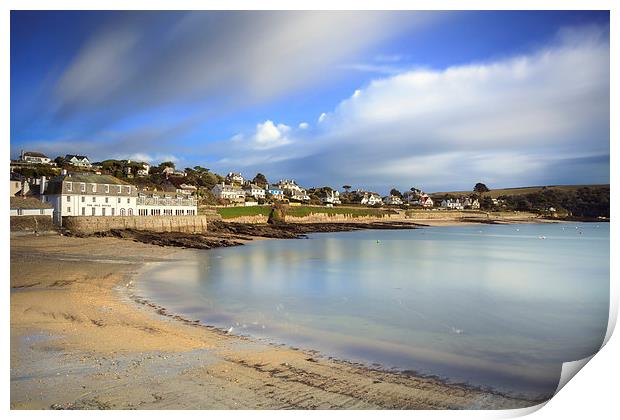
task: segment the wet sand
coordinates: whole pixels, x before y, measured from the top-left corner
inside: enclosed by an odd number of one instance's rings
[[[438,380],[370,369],[360,365],[323,358],[315,353],[267,344],[250,339],[226,334],[220,331],[169,315],[155,306],[137,303],[130,298],[132,279],[147,262],[183,258],[184,250],[141,243],[115,238],[77,238],[52,235],[12,237],[11,245],[11,409],[83,408],[106,409],[347,409],[497,409],[529,406],[535,403],[454,385],[448,385]]]

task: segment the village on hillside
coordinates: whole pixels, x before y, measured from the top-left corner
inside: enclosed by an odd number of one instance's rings
[[[523,210],[548,215],[571,214],[579,211],[581,216],[608,216],[598,211],[600,199],[598,191],[578,190],[579,197],[557,190],[548,190],[536,195],[491,197],[485,184],[477,183],[470,193],[427,193],[415,187],[403,192],[393,187],[388,195],[344,185],[340,189],[328,186],[305,188],[292,179],[282,179],[271,183],[264,174],[259,173],[249,179],[237,172],[230,172],[225,177],[200,166],[179,170],[173,162],[164,162],[154,165],[141,161],[111,159],[92,163],[87,156],[69,154],[52,159],[42,153],[22,151],[18,159],[10,161],[10,176],[11,216],[42,215],[50,218],[54,224],[61,225],[63,217],[108,216],[193,216],[213,208],[262,206],[280,203],[292,206],[355,207],[378,209],[414,209],[436,211],[464,210],[477,211]]]

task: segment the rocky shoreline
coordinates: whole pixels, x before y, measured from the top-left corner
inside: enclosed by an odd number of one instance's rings
[[[389,221],[391,222],[333,223],[302,223],[256,224],[247,224],[231,222],[211,222],[209,226],[209,232],[195,234],[176,232],[155,232],[130,229],[116,229],[87,236],[120,238],[153,245],[178,247],[198,249],[209,249],[223,247],[238,246],[255,239],[296,239],[305,238],[306,234],[321,232],[339,232],[374,229],[415,229],[427,226],[419,223]],[[86,235],[72,235],[84,237]]]

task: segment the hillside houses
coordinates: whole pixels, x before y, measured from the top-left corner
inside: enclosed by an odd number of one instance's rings
[[[467,209],[471,209],[475,210],[480,209],[480,205],[479,200],[475,198],[466,197],[464,198],[457,198],[455,199],[451,198],[447,198],[441,201],[441,207],[445,209],[462,210]]]
[[[72,165],[77,167],[90,168],[92,167],[92,165],[88,158],[88,157],[81,155],[75,155],[67,154],[64,158],[66,162],[71,164]]]
[[[320,197],[321,201],[324,204],[335,205],[341,204],[340,195],[340,194],[337,190],[333,190],[329,189],[331,190],[326,190],[321,193]]]
[[[223,182],[214,186],[211,191],[216,198],[232,202],[245,202],[245,192],[240,186],[227,184]]]
[[[463,210],[464,206],[463,205],[459,199],[453,199],[449,198],[451,199],[446,199],[442,200],[441,205],[442,208],[446,209],[459,210]]]
[[[281,189],[288,198],[297,201],[310,201],[310,198],[305,189],[300,186],[293,180],[283,179],[276,184],[277,188]]]
[[[394,195],[389,195],[391,196],[386,196],[383,200],[384,204],[389,205],[402,205],[403,203],[403,201],[401,197]]]
[[[28,151],[22,151],[20,157],[19,161],[24,163],[37,164],[42,164],[56,166],[55,162],[51,161],[51,159],[42,153],[38,152]]]
[[[382,205],[383,201],[381,197],[378,193],[374,192],[361,192],[361,198],[359,203],[363,205],[373,206],[378,205]]]
[[[226,177],[226,181],[231,184],[235,184],[239,186],[242,186],[245,182],[245,180],[243,176],[239,173],[229,172]]]
[[[265,189],[257,185],[251,183],[247,183],[243,188],[245,192],[246,197],[252,197],[257,200],[264,200],[266,196],[266,192]]]
[[[283,201],[285,198],[284,191],[281,189],[275,186],[271,186],[271,188],[268,184],[266,187],[267,194],[268,193],[274,201]]]
[[[431,208],[435,205],[432,199],[428,194],[421,192],[416,193],[409,193],[406,200],[410,205],[423,207],[426,208]]]

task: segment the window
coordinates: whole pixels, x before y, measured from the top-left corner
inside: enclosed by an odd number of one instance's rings
[[[17,209],[17,214],[19,215],[23,215],[23,209],[19,208],[21,209]]]
[[[81,193],[82,192],[86,192],[86,185],[85,183],[81,183],[80,186]]]
[[[128,211],[128,215],[131,216],[133,215],[133,209],[129,208]]]
[[[126,189],[127,194],[130,194],[131,192],[131,187],[129,186],[127,186]]]
[[[105,197],[105,203],[108,203],[108,197]]]
[[[96,210],[96,209],[94,206],[91,210],[92,214],[92,216],[95,216]]]
[[[71,207],[67,207],[67,212],[70,213],[71,213]]]
[[[130,201],[130,198],[127,198],[127,202],[129,205]]]
[[[96,184],[92,184],[91,189],[92,192],[96,192],[97,191]]]
[[[102,208],[101,210],[102,214],[102,216],[105,216],[106,214],[106,208]]]
[[[81,202],[85,202],[85,196],[82,196],[81,198]]]
[[[67,200],[65,201],[70,202],[70,196],[67,196],[66,198]]]
[[[122,192],[122,188],[119,184],[119,186],[117,186],[117,193],[121,194],[120,193]]]
[[[119,197],[117,201],[119,203],[121,203],[121,198]]]
[[[105,193],[109,193],[109,185],[105,185]]]
[[[66,190],[70,192],[71,190],[72,192],[72,182],[67,182],[66,185]]]
[[[40,214],[43,215],[44,214],[44,210],[42,209],[40,209]]]
[[[92,198],[92,202],[95,203],[96,201],[96,197],[93,196]]]
[[[114,216],[115,214],[115,208],[112,208],[111,211],[111,215]]]
[[[84,207],[82,207],[82,216],[85,216],[86,214],[86,208]]]
[[[121,216],[125,216],[125,209],[123,208],[120,209],[120,214]]]

